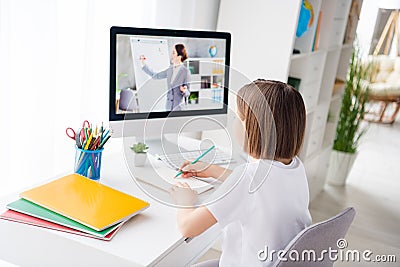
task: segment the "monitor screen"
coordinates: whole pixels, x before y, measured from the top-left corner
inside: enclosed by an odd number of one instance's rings
[[[144,119],[219,114],[227,114],[230,53],[230,33],[217,32],[135,28],[119,27],[112,27],[110,31],[110,106],[109,113],[110,121],[137,119]]]

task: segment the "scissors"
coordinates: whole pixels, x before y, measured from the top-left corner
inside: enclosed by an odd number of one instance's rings
[[[90,125],[89,121],[85,120],[83,121],[82,127],[78,132],[80,133],[78,134],[77,135],[74,129],[70,127],[66,128],[66,135],[70,138],[76,142],[76,146],[79,148],[82,148],[82,145],[85,139],[87,139],[87,136],[86,129],[90,129]]]

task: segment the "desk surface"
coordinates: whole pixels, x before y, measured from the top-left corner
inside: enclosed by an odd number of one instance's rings
[[[136,216],[127,222],[110,242],[103,241],[22,224],[0,220],[0,245],[2,249],[0,253],[0,258],[18,265],[29,266],[49,266],[53,264],[69,266],[87,266],[87,264],[101,266],[147,266],[165,266],[169,263],[181,266],[191,263],[211,246],[220,233],[220,228],[217,224],[201,235],[187,243],[177,228],[176,219],[176,208],[166,206],[151,198],[142,191],[130,176],[123,157],[122,146],[117,140],[113,140],[113,147],[104,151],[101,183],[102,183],[150,202],[150,207],[141,214]],[[17,198],[17,194],[0,200],[0,208],[4,211],[6,204]]]

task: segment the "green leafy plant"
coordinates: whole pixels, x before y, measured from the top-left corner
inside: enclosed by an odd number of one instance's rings
[[[361,123],[365,114],[365,106],[367,101],[369,89],[369,83],[371,80],[371,70],[372,63],[363,63],[361,56],[360,49],[356,46],[353,50],[346,83],[345,91],[342,100],[342,104],[340,112],[338,124],[336,130],[336,134],[334,142],[333,149],[338,151],[350,153],[355,153],[359,144],[359,140],[366,132],[367,128],[360,129]]]
[[[197,100],[198,97],[196,96],[198,95],[192,94],[189,96],[189,100]]]
[[[130,148],[136,153],[147,153],[147,149],[149,148],[146,144],[139,142],[140,143],[132,144],[134,145]]]

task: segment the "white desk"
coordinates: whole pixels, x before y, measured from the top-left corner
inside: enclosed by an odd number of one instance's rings
[[[186,242],[177,228],[176,217],[176,209],[159,203],[143,193],[130,176],[122,155],[122,147],[117,140],[113,140],[113,150],[110,146],[104,151],[101,182],[112,187],[143,199],[150,203],[150,207],[140,215],[136,216],[127,222],[110,242],[98,240],[22,224],[0,220],[0,258],[20,266],[157,266],[185,266],[194,263],[203,253],[207,251],[220,234],[220,227],[215,225],[204,233],[188,242]],[[18,198],[17,194],[0,200],[0,208],[5,210],[5,205],[11,201]]]

